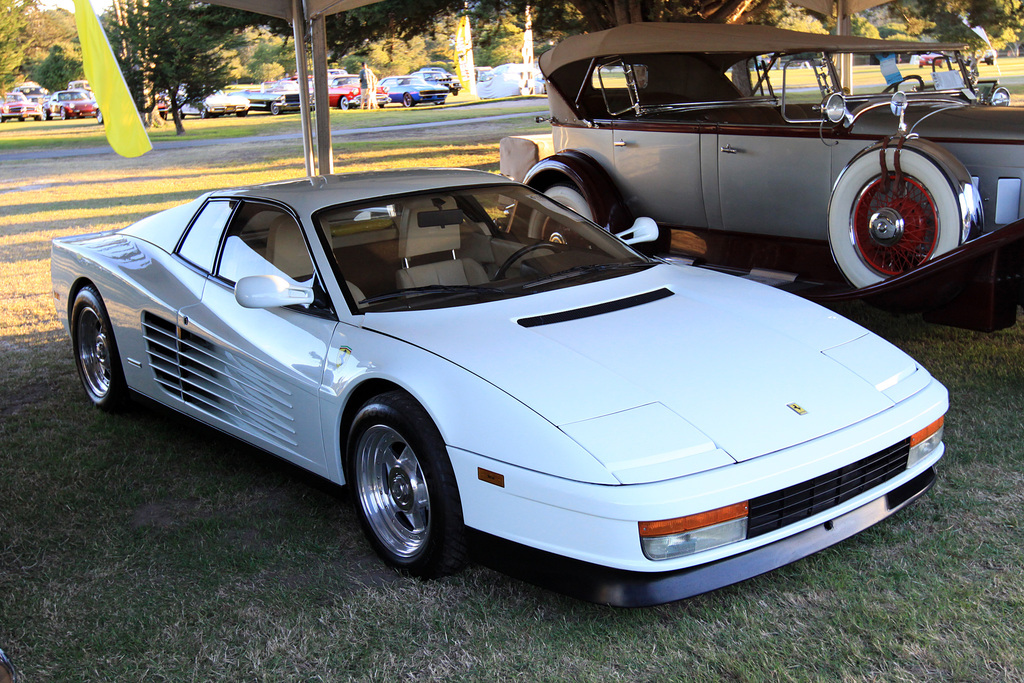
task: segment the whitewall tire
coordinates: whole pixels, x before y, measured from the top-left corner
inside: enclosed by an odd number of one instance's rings
[[[544,194],[550,198],[571,209],[589,220],[593,221],[593,213],[582,193],[574,186],[566,184],[556,184],[544,191]]]
[[[886,149],[886,166],[889,171],[889,183],[882,177],[879,150],[876,145],[857,156],[840,174],[830,200],[828,216],[828,239],[833,256],[842,273],[853,286],[859,288],[871,285],[906,272],[959,246],[972,225],[969,212],[964,205],[974,197],[962,197],[973,192],[973,187],[964,188],[966,172],[957,173],[918,150],[908,146],[899,153],[903,178],[901,183],[896,182],[894,170],[895,149]]]

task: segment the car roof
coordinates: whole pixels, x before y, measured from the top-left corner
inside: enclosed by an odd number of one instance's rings
[[[330,175],[251,186],[211,193],[221,197],[256,198],[278,201],[291,206],[302,215],[308,215],[324,207],[355,202],[369,201],[383,197],[436,190],[440,191],[470,186],[516,184],[507,178],[497,174],[468,169],[426,168],[374,172]]]
[[[766,26],[690,23],[645,22],[625,25],[603,31],[569,37],[541,56],[540,67],[545,75],[550,75],[562,67],[578,61],[623,54],[691,53],[735,55],[739,58],[769,53],[832,52],[873,53],[964,49],[965,44],[943,44],[879,40],[860,37],[804,33]]]

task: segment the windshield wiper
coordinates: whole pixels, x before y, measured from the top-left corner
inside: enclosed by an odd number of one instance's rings
[[[358,304],[364,305],[397,298],[427,294],[447,293],[474,294],[484,294],[494,296],[509,296],[509,293],[499,288],[470,285],[428,285],[424,286],[403,289],[362,299]]]
[[[548,275],[542,278],[525,283],[522,288],[534,287],[569,278],[601,272],[639,268],[645,268],[655,264],[650,261],[632,261],[628,262],[620,262],[580,265]]]

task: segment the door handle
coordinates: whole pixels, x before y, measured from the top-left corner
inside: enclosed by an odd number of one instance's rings
[[[720,148],[721,153],[728,154],[736,154],[740,151],[737,149],[732,147],[731,144],[726,144],[725,146]]]
[[[615,140],[612,144],[616,147],[623,147],[627,146],[627,145],[626,141],[622,140]]]

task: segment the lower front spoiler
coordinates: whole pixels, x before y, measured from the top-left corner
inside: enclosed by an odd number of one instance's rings
[[[661,604],[694,596],[749,579],[800,559],[838,543],[887,518],[913,502],[931,488],[936,478],[934,468],[930,469],[892,491],[854,510],[812,528],[754,550],[706,564],[668,572],[641,572],[616,569],[565,557],[510,541],[472,529],[467,530],[476,561],[506,574],[582,600],[622,607],[637,607]]]

